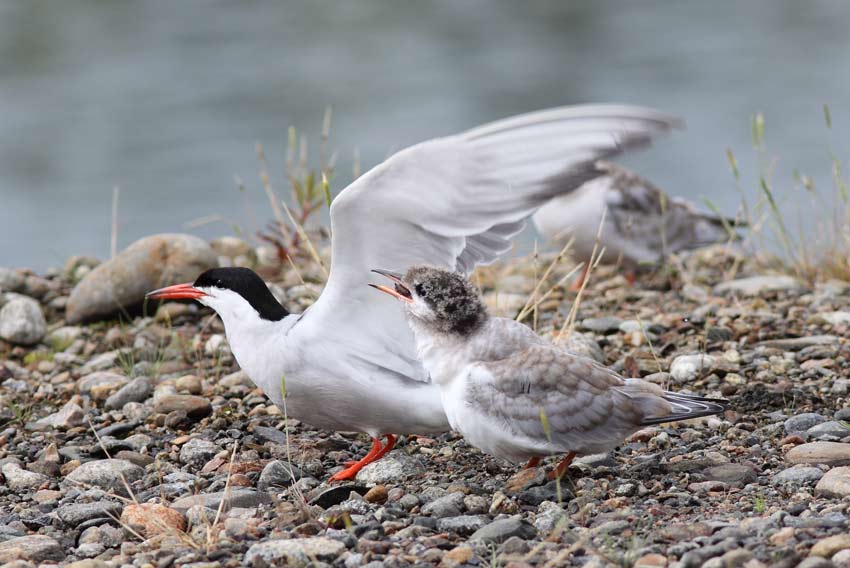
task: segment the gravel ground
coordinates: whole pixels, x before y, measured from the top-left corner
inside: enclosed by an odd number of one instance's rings
[[[628,376],[642,376],[672,388],[732,400],[727,415],[641,430],[612,454],[577,459],[559,484],[546,478],[556,458],[527,471],[481,454],[450,432],[437,438],[406,437],[387,458],[362,470],[355,482],[330,486],[325,481],[344,461],[364,455],[371,444],[365,435],[318,431],[284,416],[238,369],[228,349],[220,321],[194,304],[163,304],[154,316],[69,326],[64,313],[73,283],[97,262],[75,258],[63,269],[41,276],[22,270],[0,269],[0,288],[7,290],[0,312],[0,546],[3,566],[70,565],[79,567],[362,566],[752,566],[850,566],[850,344],[850,283],[833,281],[807,285],[788,277],[762,274],[743,257],[718,248],[692,255],[630,287],[613,269],[599,268],[584,293],[569,344]],[[478,273],[493,310],[516,315],[550,259],[521,259]],[[290,309],[301,311],[320,289],[317,267],[304,260],[297,275],[285,268],[263,267]],[[575,296],[559,287],[528,318],[544,336],[557,337]],[[552,284],[570,268],[567,262],[548,277]]]

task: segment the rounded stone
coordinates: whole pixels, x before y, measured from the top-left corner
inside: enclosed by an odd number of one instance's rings
[[[14,295],[0,310],[0,338],[14,344],[23,345],[35,345],[45,336],[47,325],[42,311],[38,302],[26,296]]]

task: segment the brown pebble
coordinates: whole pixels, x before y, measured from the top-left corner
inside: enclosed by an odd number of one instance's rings
[[[635,564],[634,563],[635,568],[666,567],[668,562],[666,557],[660,554],[646,554],[637,560]]]
[[[60,467],[60,475],[66,476],[78,468],[82,463],[78,460],[72,460],[67,462]]]
[[[186,517],[181,513],[158,503],[128,504],[120,516],[121,523],[131,527],[143,536],[147,538],[160,534],[177,531],[184,532],[187,526]]]
[[[364,500],[370,503],[382,504],[386,502],[388,498],[388,490],[386,486],[382,485],[376,485],[369,490],[364,496]]]
[[[448,566],[455,566],[468,563],[473,558],[474,553],[471,547],[461,545],[454,548],[443,555],[443,565]]]
[[[231,474],[229,481],[230,485],[234,486],[243,487],[253,487],[253,483],[250,478],[246,475],[241,473]]]

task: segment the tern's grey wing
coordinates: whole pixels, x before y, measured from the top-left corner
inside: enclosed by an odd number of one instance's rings
[[[603,179],[607,182],[606,204],[609,210],[607,220],[608,230],[616,235],[636,262],[656,262],[665,254],[696,248],[728,240],[730,236],[724,225],[725,221],[730,227],[734,224],[709,213],[698,211],[693,204],[683,199],[669,196],[654,184],[638,175],[614,164],[603,162],[597,165],[606,173]]]
[[[511,429],[517,437],[541,441],[551,439],[553,449],[583,453],[605,451],[639,428],[648,419],[673,413],[672,406],[664,399],[662,389],[643,381],[627,381],[590,359],[572,355],[552,345],[535,345],[499,361],[478,364],[467,380],[467,400],[474,410],[485,415]]]
[[[449,137],[436,139],[402,150],[355,181],[335,199],[331,208],[332,262],[329,281],[321,297],[311,309],[309,317],[319,318],[330,339],[357,343],[349,349],[378,354],[384,364],[398,353],[397,372],[427,381],[422,365],[408,363],[415,353],[413,339],[400,308],[388,298],[368,288],[371,269],[379,268],[403,272],[412,265],[422,264],[469,273],[476,264],[489,263],[510,249],[509,239],[523,228],[525,220],[538,206],[555,195],[569,192],[599,174],[595,161],[647,143],[652,137],[676,125],[675,119],[652,110],[630,106],[602,105],[558,108],[510,118]]]

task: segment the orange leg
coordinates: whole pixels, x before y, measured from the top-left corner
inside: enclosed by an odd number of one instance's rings
[[[636,272],[633,270],[625,270],[624,275],[625,278],[629,286],[633,286],[635,284],[636,280]]]
[[[560,479],[564,474],[573,460],[576,456],[576,452],[569,452],[557,466],[549,474],[549,479]]]
[[[347,468],[333,475],[328,481],[337,481],[353,479],[360,470],[366,465],[379,459],[392,449],[396,441],[396,437],[392,435],[386,435],[387,439],[387,443],[385,447],[378,438],[372,438],[372,448],[361,460],[352,462],[346,462]]]
[[[542,459],[538,456],[531,458],[524,467],[523,469],[529,469],[534,468],[538,466],[541,460]]]
[[[589,264],[590,263],[586,262],[583,268],[581,273],[577,279],[573,281],[569,288],[569,291],[574,292],[578,292],[585,280],[587,276],[589,269]]]

